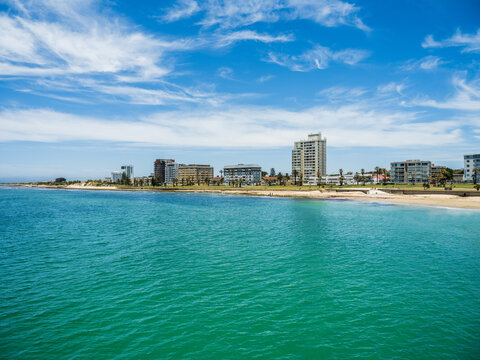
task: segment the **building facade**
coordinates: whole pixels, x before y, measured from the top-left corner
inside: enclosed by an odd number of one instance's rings
[[[480,183],[480,153],[478,154],[474,154],[464,155],[464,178],[463,176],[464,181],[470,182],[474,182],[473,176],[474,174],[474,169],[478,169],[479,171],[477,172],[476,179],[476,183]]]
[[[174,163],[174,159],[156,159],[154,163],[154,174],[155,178],[158,182],[162,184],[165,183],[165,174],[166,164],[170,163]]]
[[[346,185],[353,185],[355,184],[354,175],[352,174],[347,174],[343,175],[343,180],[340,179],[340,175],[327,175],[324,179],[325,184],[330,185],[341,185],[339,184]]]
[[[131,181],[135,178],[134,177],[133,165],[124,165],[122,166],[121,167],[121,171],[125,173],[126,177]]]
[[[174,162],[170,162],[165,164],[165,183],[170,184],[174,183],[173,182],[173,179],[178,179],[178,172],[179,164]]]
[[[114,183],[116,183],[122,180],[123,176],[123,171],[115,171],[111,172],[111,181]]]
[[[254,164],[239,164],[237,165],[230,165],[224,166],[224,183],[228,184],[233,181],[237,181],[242,178],[243,183],[248,185],[257,184],[261,183],[261,166]]]
[[[326,139],[321,137],[321,133],[316,134],[309,134],[307,140],[296,141],[294,144],[294,148],[292,151],[292,174],[297,173],[297,176],[302,178],[303,182],[312,183],[317,183],[317,173],[322,177],[326,176]]]
[[[426,182],[430,180],[432,175],[431,168],[432,170],[432,165],[430,161],[412,160],[409,160],[401,162],[391,162],[391,181],[395,183],[404,184],[420,184]]]
[[[209,183],[210,179],[213,178],[214,170],[210,165],[201,165],[195,164],[185,165],[183,164],[178,166],[178,179],[180,184],[188,184],[186,183],[198,184]]]

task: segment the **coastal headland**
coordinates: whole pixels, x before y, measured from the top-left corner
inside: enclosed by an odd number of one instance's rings
[[[65,185],[23,184],[0,184],[2,186],[11,186],[74,190],[132,191],[176,192],[183,193],[207,193],[237,195],[285,197],[299,198],[351,200],[389,203],[393,204],[416,205],[480,210],[480,192],[473,190],[440,191],[432,190],[412,190],[404,191],[396,189],[368,188],[368,187],[337,189],[313,188],[300,188],[264,187],[254,187],[242,188],[220,187],[213,186],[207,187],[172,188],[156,187],[100,186],[95,186],[82,183],[83,184]]]

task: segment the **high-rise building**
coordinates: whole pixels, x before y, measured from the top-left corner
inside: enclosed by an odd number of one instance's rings
[[[173,182],[173,179],[178,179],[178,170],[179,164],[174,162],[170,162],[165,164],[165,183],[170,184],[174,183]]]
[[[124,165],[122,166],[121,167],[121,171],[125,173],[126,177],[130,180],[133,180],[134,176],[133,165]]]
[[[303,182],[316,183],[317,181],[317,174],[323,177],[326,176],[326,138],[321,138],[321,133],[309,134],[307,140],[296,141],[294,144],[294,148],[292,151],[292,175],[294,175],[296,170],[297,177],[302,177]]]
[[[181,184],[191,183],[195,184],[208,183],[213,176],[214,170],[210,165],[202,165],[194,164],[186,165],[182,164],[178,166],[178,179]]]
[[[261,183],[261,166],[254,164],[240,164],[236,165],[230,165],[224,166],[224,182],[228,183],[231,181],[237,181],[242,178],[243,183],[248,185],[253,184],[257,184]]]
[[[171,163],[175,162],[174,161],[173,159],[156,159],[154,163],[154,175],[157,181],[162,184],[165,183],[165,172],[166,164]]]
[[[475,168],[479,170],[477,173],[476,180],[477,183],[480,183],[480,153],[478,154],[474,154],[464,155],[464,175],[463,177],[464,181],[472,182],[474,179],[473,180],[474,171],[473,171]]]
[[[391,162],[391,181],[395,183],[407,184],[408,183],[414,184],[427,182],[431,178],[432,174],[432,164],[430,161],[412,160],[409,160],[401,162]]]

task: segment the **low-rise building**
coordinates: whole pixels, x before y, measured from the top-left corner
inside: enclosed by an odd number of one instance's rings
[[[278,183],[278,177],[274,176],[266,176],[262,178],[262,184],[265,185],[277,185]]]
[[[224,178],[219,176],[215,177],[212,177],[210,180],[210,184],[215,185],[219,185],[223,183],[224,183]]]
[[[182,164],[178,166],[178,179],[180,184],[188,184],[186,183],[195,184],[199,184],[208,183],[213,176],[214,172],[214,168],[209,165],[204,165],[192,164],[188,165]]]
[[[111,173],[111,181],[114,183],[120,182],[123,178],[124,171],[114,171],[112,172]]]
[[[340,184],[347,185],[353,185],[355,184],[354,175],[352,174],[345,174],[347,175],[343,175],[343,181],[340,180],[341,176],[339,175],[328,175],[324,178],[325,182],[325,184],[330,185],[342,185]]]
[[[473,182],[480,183],[480,153],[476,154],[474,154],[464,155],[464,181],[469,182]],[[476,179],[474,179],[474,169],[477,169],[476,175]]]
[[[409,183],[414,184],[420,184],[428,181],[431,177],[431,170],[432,164],[430,161],[412,160],[409,160],[401,162],[391,162],[391,181],[395,183],[405,184]]]
[[[237,181],[241,179],[243,183],[248,185],[259,184],[261,181],[261,166],[254,164],[240,164],[236,165],[230,165],[224,166],[223,172],[224,178],[224,183],[228,184],[234,181]]]

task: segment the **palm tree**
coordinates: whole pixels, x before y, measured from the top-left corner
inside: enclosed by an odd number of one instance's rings
[[[280,172],[277,173],[278,185],[282,185],[283,183],[282,184],[283,178],[283,174]]]
[[[294,177],[294,184],[297,185],[297,181],[296,179],[298,175],[298,172],[295,168],[292,172],[292,174]]]
[[[379,182],[379,174],[381,170],[381,168],[377,166],[375,168],[376,175],[377,174],[376,181],[377,185]]]
[[[320,187],[322,179],[322,177],[319,171],[318,170],[316,174],[317,176],[317,186]]]
[[[364,183],[362,184],[365,185],[365,171],[362,167],[361,172],[362,180],[360,180]]]
[[[473,173],[472,177],[474,185],[478,184],[477,183],[477,178],[479,171],[479,169],[477,168],[473,168]]]
[[[344,181],[343,173],[343,169],[339,169],[340,178],[339,176],[340,187],[341,186],[343,186],[343,179]]]

